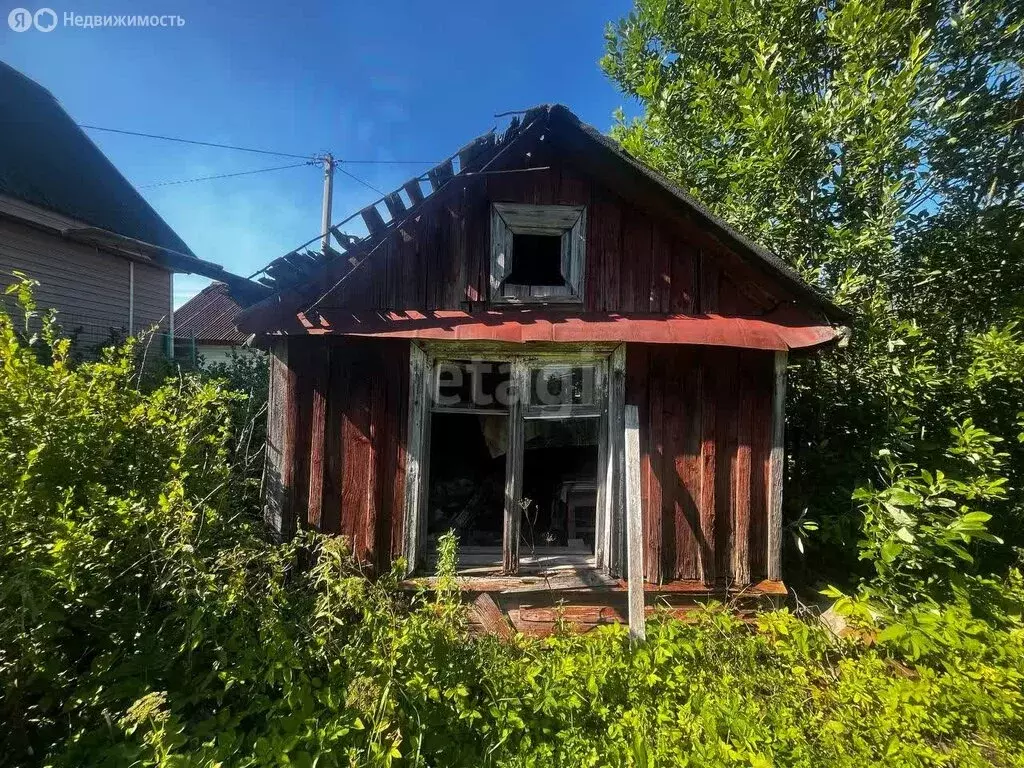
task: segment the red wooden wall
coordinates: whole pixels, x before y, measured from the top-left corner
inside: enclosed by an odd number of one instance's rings
[[[719,586],[755,583],[767,577],[768,470],[771,438],[773,352],[720,348],[632,344],[627,346],[626,401],[639,407],[641,435],[641,470],[646,580],[657,583],[689,579]],[[289,367],[294,375],[292,505],[301,523],[324,532],[346,534],[361,561],[384,569],[401,551],[404,506],[405,448],[408,413],[408,341],[321,337],[289,339]]]
[[[371,340],[324,337],[288,339],[288,363],[294,377],[294,395],[290,418],[294,418],[291,502],[300,523],[324,532],[345,534],[350,540],[355,553],[362,562],[385,568],[401,549],[401,528],[404,505],[405,449],[407,424],[409,349],[407,340]]]
[[[658,218],[564,162],[546,169],[457,179],[448,188],[427,200],[418,216],[410,219],[369,253],[365,263],[342,280],[316,307],[329,320],[332,308],[418,310],[479,308],[488,297],[490,203],[495,202],[587,205],[587,238],[583,312],[684,313],[716,312],[738,315],[761,315],[793,297],[695,225]]]
[[[767,525],[774,352],[720,348],[653,345],[627,345],[626,401],[639,407],[641,436],[641,488],[644,516],[645,576],[648,581],[701,580],[709,584],[750,584],[767,577]]]

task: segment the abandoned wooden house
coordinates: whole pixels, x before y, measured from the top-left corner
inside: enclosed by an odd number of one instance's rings
[[[530,109],[503,131],[478,138],[426,174],[358,213],[369,233],[360,239],[335,228],[321,252],[293,252],[269,265],[261,279],[272,293],[239,316],[238,327],[263,339],[272,352],[266,513],[283,536],[299,525],[348,536],[358,559],[380,570],[405,557],[410,578],[430,576],[438,537],[451,529],[458,534],[462,588],[490,630],[549,631],[557,614],[586,626],[625,618],[626,406],[636,405],[639,416],[639,498],[647,605],[688,603],[707,596],[784,594],[780,559],[785,377],[788,357],[837,342],[847,317],[777,257],[744,238],[561,105]]]

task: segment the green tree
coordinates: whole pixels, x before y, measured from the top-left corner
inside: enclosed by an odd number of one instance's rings
[[[850,501],[854,487],[882,480],[888,460],[940,467],[949,428],[967,418],[1008,441],[1010,488],[1020,488],[1024,458],[1013,431],[1022,399],[1020,359],[998,347],[1021,349],[1021,335],[1012,323],[1023,316],[1024,282],[1021,236],[1024,225],[1024,17],[1013,0],[918,2],[868,0],[637,0],[634,12],[608,29],[604,71],[644,108],[642,117],[628,122],[620,112],[614,133],[628,151],[658,168],[718,213],[789,260],[810,280],[855,311],[854,338],[848,350],[797,363],[788,418],[791,465],[787,488],[788,514],[795,516],[805,508],[825,522],[818,544],[840,571],[855,568],[858,517]],[[1020,545],[1021,494],[1011,490],[992,525]],[[983,381],[969,375],[978,359],[988,374]],[[1011,362],[997,370],[983,364],[999,356]]]

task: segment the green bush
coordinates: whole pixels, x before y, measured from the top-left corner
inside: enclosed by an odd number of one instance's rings
[[[709,606],[686,623],[662,615],[650,622],[647,643],[633,647],[623,627],[609,627],[582,636],[563,630],[546,639],[471,637],[453,585],[456,541],[445,539],[438,591],[411,594],[399,588],[396,572],[373,581],[364,578],[342,540],[306,535],[287,545],[271,544],[235,486],[245,478],[229,465],[235,443],[232,414],[241,397],[219,383],[188,374],[140,390],[130,344],[95,362],[72,366],[50,323],[30,344],[18,338],[8,317],[0,315],[0,763],[9,765],[317,766],[705,766],[1024,765],[1024,632],[1011,622],[988,625],[961,608],[906,613],[901,630],[885,629],[875,647],[836,638],[820,626],[779,610],[745,623],[724,606]],[[930,637],[928,648],[908,653],[913,637]]]

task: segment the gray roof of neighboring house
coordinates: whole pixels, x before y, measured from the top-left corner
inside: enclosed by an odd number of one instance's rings
[[[112,249],[140,253],[172,271],[195,273],[230,283],[241,295],[263,295],[266,289],[229,272],[216,264],[200,259],[148,203],[82,130],[48,90],[7,64],[0,62],[0,194],[82,222],[86,226],[61,232],[64,237]]]
[[[133,239],[186,255],[195,256],[185,243],[142,197],[67,113],[49,91],[8,65],[0,63],[0,193]]]

